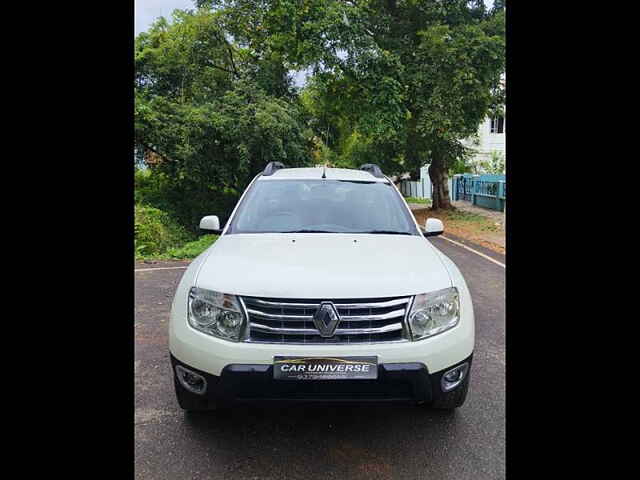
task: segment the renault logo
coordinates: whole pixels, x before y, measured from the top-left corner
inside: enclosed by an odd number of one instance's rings
[[[334,334],[338,324],[340,321],[340,317],[333,303],[331,302],[322,302],[313,317],[313,321],[321,336],[325,338],[332,337]]]

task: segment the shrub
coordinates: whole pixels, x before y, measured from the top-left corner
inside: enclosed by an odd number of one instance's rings
[[[199,238],[180,247],[174,248],[170,248],[163,257],[171,259],[191,259],[196,257],[202,253],[218,239],[218,235],[212,234],[204,235]]]
[[[156,208],[140,205],[135,205],[135,217],[134,236],[136,257],[140,258],[164,253],[167,249],[178,246],[192,239],[195,237],[174,221],[167,213]]]
[[[228,189],[220,189],[202,184],[198,184],[187,179],[172,179],[163,173],[152,169],[136,169],[134,186],[135,198],[135,203],[156,208],[165,212],[187,231],[191,233],[193,239],[199,232],[198,226],[201,218],[207,215],[218,215],[223,225],[239,198],[239,192]]]

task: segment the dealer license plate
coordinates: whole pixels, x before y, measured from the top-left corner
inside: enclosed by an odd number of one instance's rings
[[[274,379],[281,380],[334,380],[377,379],[378,356],[320,357],[290,356],[274,356]]]

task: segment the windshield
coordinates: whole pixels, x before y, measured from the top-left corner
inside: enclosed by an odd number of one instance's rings
[[[391,184],[378,182],[361,182],[330,180],[279,180],[257,181],[246,194],[229,228],[228,233],[369,233],[419,235],[413,219],[403,204],[402,200]]]

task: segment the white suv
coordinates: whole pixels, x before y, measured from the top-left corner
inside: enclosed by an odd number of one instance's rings
[[[222,234],[218,240],[190,264],[177,289],[171,310],[169,346],[177,398],[181,407],[187,411],[207,410],[237,402],[293,401],[298,402],[340,402],[405,401],[451,410],[463,404],[467,394],[474,343],[474,313],[467,285],[456,265],[424,238],[444,231],[438,219],[427,219],[424,235],[400,193],[375,164],[363,165],[360,170],[329,168],[287,168],[273,161],[248,186],[221,232],[217,216],[204,217],[199,227]]]

